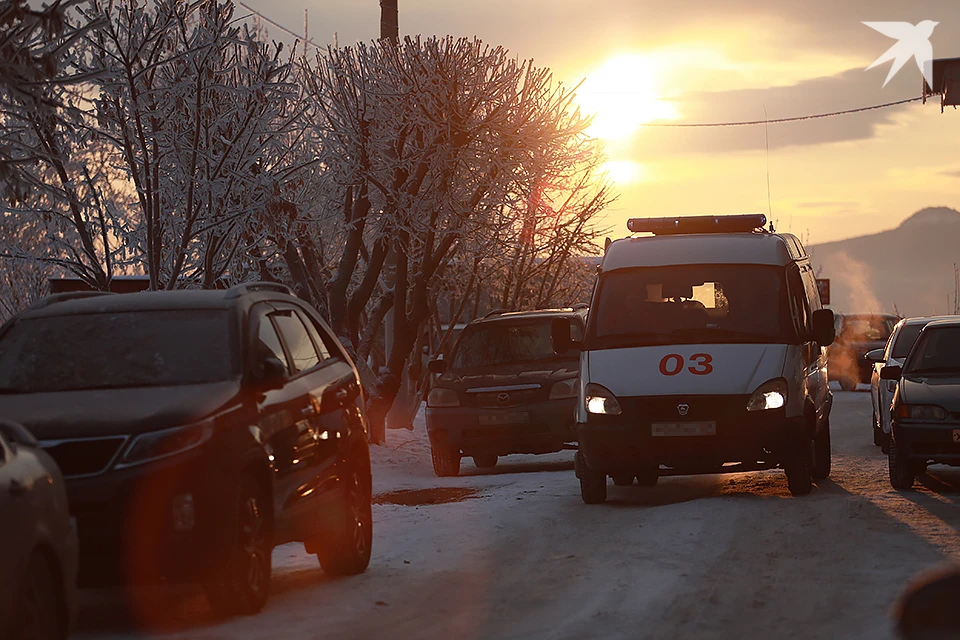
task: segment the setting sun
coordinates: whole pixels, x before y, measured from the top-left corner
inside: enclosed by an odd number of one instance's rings
[[[584,112],[595,117],[589,131],[595,137],[606,139],[622,139],[631,136],[642,124],[656,120],[677,118],[674,106],[660,98],[657,69],[650,57],[637,54],[626,54],[609,59],[587,76],[577,95],[577,100]]]

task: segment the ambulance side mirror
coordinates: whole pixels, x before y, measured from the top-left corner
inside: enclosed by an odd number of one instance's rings
[[[580,342],[572,339],[572,324],[569,318],[553,318],[551,325],[551,334],[553,350],[557,354],[562,356],[571,350],[580,348]]]
[[[812,319],[813,333],[813,338],[819,346],[824,347],[828,346],[834,342],[836,337],[835,328],[835,320],[833,311],[829,309],[814,310]]]

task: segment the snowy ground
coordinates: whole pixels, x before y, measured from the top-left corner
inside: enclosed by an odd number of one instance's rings
[[[375,550],[369,571],[360,577],[332,580],[295,544],[276,549],[273,592],[265,610],[255,617],[214,621],[201,594],[194,589],[140,590],[135,596],[154,611],[150,630],[136,629],[118,591],[84,592],[77,638],[157,637],[211,639],[455,638],[461,640],[497,638],[745,638],[774,634],[779,638],[890,638],[889,606],[906,581],[920,570],[960,556],[960,469],[934,467],[915,492],[894,493],[887,480],[885,459],[871,443],[869,394],[836,392],[833,418],[834,474],[805,498],[791,498],[781,471],[715,476],[663,478],[655,489],[611,487],[607,505],[582,505],[570,453],[502,458],[498,467],[481,473],[466,459],[461,478],[439,479],[433,476],[421,417],[414,431],[390,431],[387,448],[373,447],[375,483]]]

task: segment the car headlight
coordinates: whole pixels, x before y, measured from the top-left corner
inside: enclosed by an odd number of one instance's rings
[[[550,400],[558,399],[575,398],[578,394],[578,380],[575,378],[555,383],[551,388],[549,396]]]
[[[781,377],[767,382],[762,385],[753,393],[748,402],[746,408],[748,412],[778,409],[784,407],[787,400],[787,381]]]
[[[440,387],[434,387],[428,395],[427,402],[427,406],[432,408],[441,407],[459,407],[460,405],[457,393],[452,389]]]
[[[213,431],[213,419],[194,424],[146,433],[136,436],[127,448],[117,465],[119,467],[124,467],[164,458],[196,448],[211,438]]]
[[[586,385],[585,394],[585,402],[587,413],[594,414],[621,415],[621,409],[617,399],[613,393],[601,385],[593,383]]]
[[[940,421],[944,420],[948,417],[948,413],[941,407],[934,405],[904,405],[902,404],[896,407],[896,413],[899,418],[906,419]]]

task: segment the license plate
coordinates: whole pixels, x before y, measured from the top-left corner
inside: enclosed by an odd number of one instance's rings
[[[716,423],[712,421],[706,421],[702,422],[690,422],[652,423],[652,437],[679,437],[702,436],[712,436],[716,435]]]
[[[479,417],[479,424],[483,426],[516,424],[520,424],[529,422],[529,414],[526,412],[504,412],[506,413],[488,414],[481,414]]]
[[[952,438],[954,443],[960,443],[960,429],[954,429],[952,433]]]

